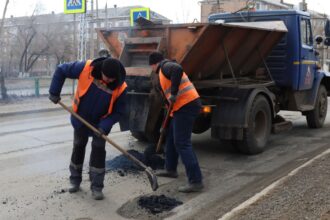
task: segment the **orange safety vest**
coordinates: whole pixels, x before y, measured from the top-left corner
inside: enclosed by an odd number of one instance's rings
[[[111,98],[110,103],[107,114],[102,117],[105,117],[112,113],[114,103],[118,97],[122,94],[127,87],[126,81],[120,86],[113,90],[111,90],[104,85],[100,80],[94,79],[94,78],[91,74],[93,67],[89,65],[91,64],[92,60],[87,60],[83,70],[82,71],[79,77],[78,82],[78,83],[73,102],[73,106],[72,106],[74,111],[77,112],[81,97],[86,94],[91,84],[93,83],[101,89],[112,95]]]
[[[188,103],[200,97],[197,91],[194,86],[190,81],[186,73],[183,73],[179,87],[179,92],[178,90],[177,98],[174,104],[170,115],[173,116],[173,112],[177,111],[178,110],[183,106]],[[165,77],[160,67],[159,74],[159,78],[161,87],[164,94],[168,101],[169,101],[169,97],[171,96],[171,81]]]

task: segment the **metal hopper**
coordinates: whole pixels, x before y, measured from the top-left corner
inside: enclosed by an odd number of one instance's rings
[[[282,21],[273,21],[269,22],[243,22],[239,23],[205,24],[196,23],[190,24],[164,25],[153,25],[149,23],[146,26],[136,27],[112,28],[108,30],[102,29],[96,30],[110,50],[111,54],[122,61],[127,69],[128,75],[149,76],[150,70],[147,66],[147,58],[149,53],[156,50],[164,53],[167,58],[175,60],[182,65],[185,71],[193,81],[212,79],[226,78],[226,75],[239,77],[255,73],[256,69],[271,50],[274,45],[278,43],[287,30]]]

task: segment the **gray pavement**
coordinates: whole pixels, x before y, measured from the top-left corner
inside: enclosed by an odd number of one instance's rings
[[[6,193],[1,197],[3,213],[0,214],[5,219],[19,219],[27,213],[34,213],[35,209],[40,214],[46,213],[50,219],[65,219],[64,216],[76,217],[89,216],[96,216],[92,219],[107,219],[112,216],[116,219],[124,219],[115,214],[118,207],[140,195],[150,192],[149,186],[145,185],[144,178],[129,178],[121,179],[115,176],[108,175],[106,192],[107,198],[104,203],[97,205],[99,212],[92,209],[96,207],[95,202],[88,198],[88,183],[83,186],[85,190],[81,194],[73,196],[66,193],[59,193],[67,181],[67,157],[70,153],[72,141],[72,129],[69,123],[67,115],[61,107],[50,102],[47,96],[37,98],[26,98],[0,104],[0,117],[17,114],[19,118],[13,117],[2,117],[2,155],[0,151],[1,175],[7,177],[3,180],[1,191]],[[284,112],[283,115],[294,122],[294,129],[289,132],[272,136],[268,147],[264,153],[256,156],[237,155],[223,146],[218,146],[218,141],[209,139],[209,134],[192,137],[205,176],[206,184],[205,192],[189,196],[177,194],[175,190],[178,184],[184,183],[184,174],[178,182],[159,178],[162,193],[173,194],[186,203],[173,211],[169,219],[217,219],[268,186],[291,170],[309,160],[309,152],[315,156],[329,148],[328,144],[330,124],[328,118],[324,128],[319,130],[307,129],[305,120],[300,114]],[[326,154],[306,166],[280,183],[253,203],[234,215],[230,219],[330,219],[330,172],[330,155]],[[126,133],[122,135],[115,133],[111,135],[120,143],[128,148],[132,146],[139,147],[139,143],[134,140]],[[70,106],[71,96],[65,96],[61,99]],[[25,117],[24,113],[34,112],[45,111],[45,113],[34,115],[30,114]],[[109,156],[115,156],[119,153],[110,148]],[[38,190],[40,199],[35,199],[35,190],[38,186]],[[45,160],[47,155],[52,155],[51,160]],[[29,219],[44,219],[35,216]],[[78,204],[79,210],[73,213]],[[57,191],[49,192],[54,187]],[[47,115],[48,110],[54,111]],[[16,175],[11,175],[14,170]],[[35,201],[47,201],[43,203]],[[290,165],[291,160],[294,164]]]
[[[279,182],[279,184],[269,192],[261,196],[262,197],[230,218],[223,218],[225,219],[238,220],[242,219],[246,220],[271,219],[313,219],[330,220],[330,156],[329,151],[315,160],[283,180]]]
[[[61,110],[61,106],[57,105],[56,105],[49,100],[47,96],[41,96],[39,97],[24,97],[12,99],[6,102],[2,101],[0,103],[0,117],[5,116],[28,113],[47,111],[52,111]],[[63,102],[69,105],[71,105],[71,95],[61,96]]]

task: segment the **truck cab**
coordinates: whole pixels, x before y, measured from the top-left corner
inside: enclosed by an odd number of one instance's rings
[[[329,73],[320,69],[319,54],[315,48],[315,46],[310,17],[309,13],[300,11],[290,10],[279,10],[277,11],[266,11],[246,12],[215,14],[210,16],[208,20],[212,23],[226,23],[272,21],[283,21],[288,31],[277,44],[272,49],[268,56],[266,57],[264,65],[274,82],[274,86],[267,87],[275,97],[273,100],[274,109],[272,123],[273,124],[272,131],[281,130],[276,128],[276,122],[284,123],[285,119],[279,118],[277,113],[281,110],[299,111],[306,116],[307,123],[310,128],[320,128],[323,126],[327,112],[327,98],[330,88]],[[253,134],[249,137],[257,141],[252,142],[246,141],[250,138],[243,137],[244,146],[240,146],[243,151],[251,154],[261,152],[266,143],[258,144],[257,140],[263,136],[258,137],[256,132],[247,127],[248,134]],[[231,141],[237,142],[235,138],[230,137]],[[248,105],[248,100],[246,104],[242,104],[243,106]],[[230,106],[224,108],[231,108]],[[252,98],[248,95],[247,97]]]

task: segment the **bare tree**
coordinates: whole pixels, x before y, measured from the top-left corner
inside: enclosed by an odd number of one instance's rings
[[[48,31],[48,35],[47,37],[48,41],[48,45],[50,46],[49,50],[49,54],[55,58],[56,60],[56,64],[60,64],[60,63],[68,61],[73,57],[74,51],[74,45],[72,44],[72,40],[67,33],[68,31],[63,28],[63,24],[59,22],[58,22],[51,25]]]
[[[18,25],[17,40],[21,46],[19,66],[19,72],[25,73],[30,71],[33,67],[36,62],[40,57],[46,53],[49,48],[46,37],[43,33],[37,31],[36,17],[33,15],[27,19],[25,24],[21,25]]]
[[[5,85],[4,75],[3,70],[3,59],[4,58],[0,57],[1,62],[0,79],[0,83],[2,99],[8,99],[7,91]],[[2,34],[4,27],[4,22],[7,9],[8,3],[9,5],[9,0],[7,0],[5,4],[5,7],[3,11],[3,14],[0,26],[0,39],[2,39]]]
[[[37,33],[33,24],[34,20],[35,20],[33,16],[30,19],[29,24],[25,26],[25,24],[23,27],[23,25],[18,28],[18,33],[17,37],[18,41],[21,45],[23,49],[21,52],[20,56],[19,67],[19,71],[23,73],[26,72],[26,68],[29,50],[33,40]]]
[[[0,26],[0,37],[1,39],[2,35],[4,25],[4,21],[7,9],[8,3],[9,5],[9,0],[7,0],[5,4],[5,7],[3,11],[3,14]]]
[[[61,21],[61,17],[50,14],[49,15],[35,16],[33,15],[28,17],[12,19],[11,27],[8,34],[8,38],[10,42],[7,43],[6,47],[10,52],[6,61],[7,65],[11,63],[10,67],[17,73],[25,73],[29,72],[35,74],[49,74],[54,67],[53,65],[70,60],[73,56],[74,46],[72,43],[73,36],[68,35],[69,24],[64,23]]]
[[[72,41],[73,36],[67,35],[68,29],[68,24],[64,24],[64,26],[62,22],[56,21],[54,18],[50,18],[53,23],[49,23],[43,27],[40,27],[40,33],[42,30],[43,40],[45,41],[43,44],[48,46],[48,48],[44,55],[44,63],[45,61],[44,67],[46,67],[47,74],[51,74],[55,67],[57,65],[63,62],[67,62],[71,59],[73,55],[74,47]]]

